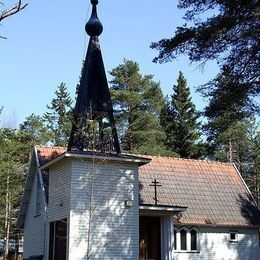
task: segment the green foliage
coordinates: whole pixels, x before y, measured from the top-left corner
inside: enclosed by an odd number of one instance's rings
[[[209,103],[205,109],[204,114],[207,118],[207,122],[203,127],[206,134],[209,146],[208,153],[208,157],[220,161],[227,161],[235,163],[237,167],[242,174],[248,185],[258,201],[260,197],[259,188],[259,169],[257,166],[259,148],[257,152],[257,148],[259,145],[259,139],[257,142],[257,128],[254,117],[255,108],[249,95],[250,84],[238,82],[236,83],[229,79],[234,76],[232,71],[226,66],[217,77],[213,81],[209,83],[210,87],[204,86],[200,88],[205,97],[209,98]]]
[[[112,81],[111,94],[114,106],[114,110],[122,145],[123,150],[149,153],[155,146],[159,147],[164,150],[162,146],[165,136],[159,123],[158,118],[161,108],[164,102],[162,92],[159,83],[155,82],[152,75],[141,75],[138,64],[136,62],[129,60],[124,60],[124,62],[112,70],[110,73],[113,77]]]
[[[67,144],[71,129],[72,111],[71,107],[72,101],[70,96],[65,85],[65,83],[61,83],[58,88],[55,92],[55,98],[53,98],[50,105],[47,105],[48,112],[44,113],[43,117],[43,121],[45,122],[47,127],[50,131],[52,135],[52,143],[56,146],[61,146],[65,147]]]
[[[167,101],[161,112],[160,118],[161,124],[165,131],[167,136],[166,145],[171,149],[176,152],[182,157],[187,158],[196,157],[198,156],[198,152],[195,147],[199,137],[198,128],[199,126],[197,122],[198,117],[198,113],[196,112],[195,105],[192,103],[190,91],[187,85],[187,82],[182,72],[180,72],[177,81],[177,85],[173,85],[173,94],[170,101]]]
[[[24,142],[24,134],[23,132],[7,128],[3,128],[5,129],[0,129],[0,190],[0,236],[3,237],[4,231],[4,226],[6,203],[7,198],[11,209],[9,217],[12,219],[11,224],[11,234],[14,226],[17,215],[25,178],[25,173],[29,157],[30,150],[31,148],[29,143]]]
[[[253,156],[252,158],[253,160],[253,174],[254,178],[251,178],[251,183],[248,182],[250,186],[254,196],[256,199],[258,205],[260,205],[260,155],[260,132],[258,131],[254,137],[253,141],[254,143],[252,152]]]
[[[29,115],[21,125],[20,123],[20,129],[24,134],[24,142],[28,142],[32,145],[45,145],[49,142],[51,141],[50,138],[51,134],[48,129],[44,124],[42,117],[34,114]]]
[[[251,101],[247,93],[250,87],[248,84],[244,84],[240,83],[236,84],[230,80],[230,71],[227,69],[217,76],[215,80],[210,83],[210,89],[203,87],[200,89],[209,100],[209,102],[204,111],[204,115],[208,118],[208,123],[204,127],[205,133],[206,131],[208,137],[208,141],[214,141],[214,139],[218,139],[218,135],[226,131],[230,126],[235,124],[246,118],[250,117],[254,112],[254,107],[250,105]]]
[[[179,54],[187,54],[192,62],[203,62],[217,59],[223,70],[227,67],[231,70],[228,80],[239,87],[238,83],[245,84],[246,88],[242,90],[247,96],[256,95],[260,92],[259,85],[259,13],[259,3],[255,0],[239,0],[235,1],[231,0],[226,1],[214,0],[207,1],[193,0],[179,0],[179,8],[186,9],[186,14],[184,18],[187,23],[180,27],[178,27],[173,37],[169,39],[163,39],[158,42],[151,45],[151,47],[159,50],[159,54],[155,61],[166,62],[176,58]],[[209,10],[209,14],[207,19],[201,19],[206,15]],[[187,22],[192,25],[188,27]],[[234,91],[234,88],[229,91]]]
[[[227,129],[219,134],[213,146],[215,148],[214,150],[213,159],[221,161],[230,161],[236,163],[238,166],[244,163],[250,163],[254,155],[253,152],[253,148],[255,144],[254,139],[256,134],[255,131],[255,125],[254,120],[242,120],[244,121],[234,123],[229,125]]]
[[[255,109],[247,93],[250,86],[249,84],[241,83],[236,84],[230,80],[230,70],[226,68],[222,73],[217,76],[215,80],[210,83],[211,87],[210,89],[204,88],[202,89],[205,97],[209,98],[209,104],[205,109],[204,114],[208,120],[206,124],[202,127],[205,131],[209,145],[208,156],[215,160],[224,161],[235,163],[258,203],[260,202],[260,193],[259,150],[259,130],[254,118],[254,111]]]
[[[257,201],[260,202],[260,195],[259,191],[260,185],[259,181],[260,176],[259,167],[260,142],[259,135],[259,129],[256,124],[254,118],[250,119],[246,119],[240,122],[235,123],[231,125],[223,132],[218,135],[218,138],[215,143],[215,147],[213,155],[213,159],[221,161],[229,161],[235,164],[252,192],[254,194]]]

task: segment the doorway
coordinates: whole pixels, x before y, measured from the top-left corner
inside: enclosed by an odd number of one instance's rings
[[[63,220],[53,221],[55,222],[50,222],[49,237],[49,260],[66,260],[66,254],[67,234],[67,219],[61,219]]]
[[[139,222],[140,231],[139,235],[140,255],[140,260],[161,260],[161,221],[160,217],[153,217],[141,216]]]

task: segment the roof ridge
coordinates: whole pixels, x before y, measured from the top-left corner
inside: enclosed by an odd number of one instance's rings
[[[159,158],[170,159],[186,161],[192,161],[196,162],[199,161],[205,163],[213,163],[229,165],[233,165],[233,163],[228,162],[224,162],[212,160],[206,159],[199,159],[185,158],[170,156],[154,155],[150,155],[134,154],[140,156],[144,156],[154,158]]]
[[[65,150],[67,149],[64,147],[58,146],[54,146],[40,145],[35,145],[36,148],[40,148],[53,149],[59,149],[62,150],[60,149]]]
[[[127,155],[146,157],[151,158],[160,158],[174,160],[194,162],[200,162],[212,164],[216,164],[229,165],[229,166],[234,164],[233,163],[227,162],[216,161],[212,160],[205,159],[201,159],[183,158],[171,156],[153,155],[138,154],[130,153],[121,153]],[[51,149],[56,150],[54,149],[65,150],[66,152],[66,148],[65,147],[57,146],[38,145],[37,145],[35,145],[36,149],[38,148],[42,148]]]

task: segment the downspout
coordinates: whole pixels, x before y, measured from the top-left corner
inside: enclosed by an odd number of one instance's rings
[[[35,146],[32,148],[34,149],[35,157],[37,168],[37,172],[40,182],[42,189],[42,193],[44,200],[44,238],[44,259],[47,259],[47,253],[46,248],[47,250],[46,243],[46,237],[47,219],[47,215],[48,211],[47,204],[47,200],[46,196],[45,189],[43,181],[42,174],[40,169],[40,165],[37,150]]]

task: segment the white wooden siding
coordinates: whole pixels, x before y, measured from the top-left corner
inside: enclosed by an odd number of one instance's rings
[[[86,259],[87,251],[87,241],[90,222],[90,233],[91,243],[89,248],[90,250],[91,259],[115,260],[132,259],[139,259],[139,204],[138,165],[123,162],[119,163],[109,163],[105,161],[90,161],[74,160],[72,163],[72,170],[71,187],[73,191],[71,195],[70,235],[69,245],[70,249],[69,260]],[[133,200],[133,206],[129,208],[125,208],[125,200]],[[90,211],[90,198],[92,198],[93,209]],[[90,220],[89,215],[91,211],[92,219]],[[93,185],[93,192],[91,196],[92,183]]]
[[[47,256],[46,259],[48,259],[49,235],[49,224],[50,222],[62,219],[67,218],[68,227],[67,228],[69,237],[69,227],[70,207],[71,185],[71,178],[70,173],[71,175],[71,164],[69,160],[63,161],[53,165],[49,170],[49,196],[48,211],[48,215],[46,229],[47,238],[46,243],[47,244],[46,249],[45,255]],[[69,240],[67,238],[67,256],[68,254],[68,250],[69,246],[68,242]]]
[[[44,201],[42,200],[41,216],[35,216],[36,203],[37,175],[36,168],[32,190],[24,225],[24,259],[30,256],[46,254],[44,259],[48,259],[48,234],[49,222],[61,219],[67,218],[68,222],[67,260],[73,260],[86,259],[90,206],[90,198],[93,198],[93,216],[90,222],[91,246],[90,244],[91,259],[116,260],[139,259],[139,193],[138,170],[137,164],[123,162],[111,163],[104,161],[87,161],[66,159],[50,167],[49,182],[49,202],[45,233],[46,241],[44,254]],[[257,229],[244,229],[197,227],[199,232],[199,251],[191,253],[185,252],[174,252],[174,260],[260,260],[259,234]],[[229,241],[229,231],[238,231],[238,243]],[[133,200],[133,207],[125,208],[125,200]],[[91,196],[91,187],[93,183],[93,196]],[[164,229],[163,236],[167,233]]]
[[[259,260],[260,258],[259,238],[259,234],[257,229],[249,229],[219,228],[198,227],[199,233],[199,252],[196,253],[192,252],[188,253],[182,252],[178,253],[174,252],[174,259],[177,260]],[[238,231],[238,242],[229,242],[229,231]]]
[[[42,195],[41,211],[41,215],[37,216],[36,215],[36,200],[37,194],[36,196],[37,190],[37,171],[35,168],[35,172],[32,190],[28,207],[24,224],[24,252],[23,254],[24,258],[28,258],[29,256],[44,255],[44,215],[45,217],[44,208],[44,200]]]
[[[65,218],[69,218],[70,206],[70,197],[71,191],[70,178],[71,164],[69,160],[67,161],[63,161],[58,163],[54,165],[49,170],[49,193],[48,216],[48,220],[49,222]]]

